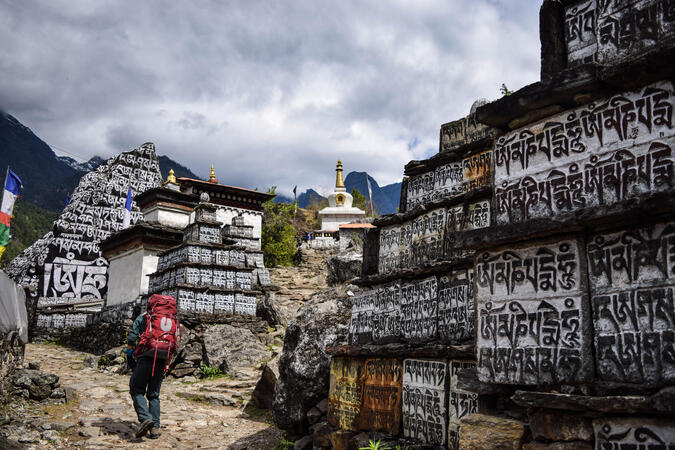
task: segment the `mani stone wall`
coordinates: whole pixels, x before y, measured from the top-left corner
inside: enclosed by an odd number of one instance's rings
[[[475,367],[473,346],[475,330],[474,281],[473,253],[455,246],[454,235],[459,231],[482,230],[491,225],[492,161],[492,143],[495,130],[475,122],[475,105],[470,116],[441,126],[440,153],[427,160],[410,162],[406,167],[400,209],[401,213],[383,217],[373,222],[378,228],[367,233],[364,252],[363,277],[357,282],[364,287],[363,293],[355,297],[350,324],[350,341],[348,345],[327,349],[333,356],[331,364],[328,420],[331,425],[353,432],[384,432],[399,442],[413,446],[425,445],[458,448],[460,418],[477,411],[477,395],[469,389],[459,388],[456,377],[461,369]]]
[[[542,80],[492,103],[478,104],[467,118],[442,125],[438,154],[427,160],[406,164],[399,213],[378,219],[364,242],[363,276],[358,283],[367,289],[354,299],[348,345],[326,349],[331,356],[328,422],[357,443],[360,432],[412,447],[562,449],[675,448],[675,175],[672,152],[675,67],[674,4],[671,0],[544,1],[541,6]]]
[[[54,230],[20,254],[10,263],[7,272],[16,280],[29,289],[37,328],[44,330],[86,326],[92,310],[99,310],[106,298],[109,262],[101,255],[99,244],[113,233],[122,229],[126,198],[130,186],[133,196],[161,184],[161,177],[154,144],[146,143],[131,151],[116,155],[82,177],[68,204],[54,224]],[[142,217],[137,206],[132,203],[131,226]]]
[[[262,294],[260,288],[271,284],[268,271],[264,268],[263,255],[259,248],[259,240],[253,238],[253,226],[245,225],[243,216],[236,216],[229,224],[224,225],[217,219],[218,205],[202,202],[195,208],[194,221],[186,227],[183,236],[184,243],[160,253],[157,271],[150,275],[149,292],[173,296],[177,301],[178,310],[205,314],[234,314],[252,316],[256,315],[258,297]]]

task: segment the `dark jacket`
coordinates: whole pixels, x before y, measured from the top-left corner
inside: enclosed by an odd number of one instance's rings
[[[145,331],[147,325],[146,322],[146,314],[144,313],[137,317],[134,321],[132,326],[128,334],[127,341],[128,345],[132,346],[136,346],[142,333]]]

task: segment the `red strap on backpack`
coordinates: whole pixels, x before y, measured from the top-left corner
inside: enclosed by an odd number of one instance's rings
[[[178,345],[176,334],[180,334],[180,326],[176,317],[177,313],[176,301],[173,297],[154,294],[150,299],[148,303],[146,317],[146,330],[141,334],[139,344],[133,355],[139,356],[150,350],[154,350],[153,363],[151,376],[154,376],[154,372],[157,356],[159,351],[166,352],[167,364],[165,368],[165,374],[168,369],[171,356],[176,350]]]

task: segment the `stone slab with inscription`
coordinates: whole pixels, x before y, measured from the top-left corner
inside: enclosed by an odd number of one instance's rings
[[[592,379],[594,362],[591,352],[591,323],[589,302],[587,294],[586,263],[583,252],[584,244],[581,238],[567,238],[562,240],[531,243],[499,250],[482,252],[476,256],[474,272],[476,293],[477,327],[477,370],[480,381],[491,383],[538,385],[584,382]]]
[[[595,440],[595,448],[599,450],[608,449],[670,449],[675,448],[675,420],[668,420],[645,417],[608,417],[594,420],[593,425]]]
[[[125,204],[129,187],[134,195],[159,185],[161,181],[158,159],[153,144],[147,143],[133,150],[116,155],[83,176],[71,196],[70,201],[54,224],[54,230],[39,242],[40,252],[34,252],[29,248],[15,259],[8,269],[19,279],[21,270],[33,272],[37,283],[38,308],[94,303],[102,304],[107,294],[108,271],[109,263],[101,254],[99,243],[124,227]],[[130,221],[132,225],[143,216],[133,201]],[[74,316],[63,320],[70,321],[68,326],[83,326],[84,322]],[[56,328],[60,327],[61,320],[51,320]],[[49,321],[44,317],[41,323],[45,324]],[[22,265],[21,269],[11,265]],[[29,259],[22,255],[31,255]]]
[[[474,338],[474,331],[475,311],[473,289],[473,268],[453,270],[450,274],[439,277],[438,294],[438,336],[441,341],[449,343],[460,343]]]
[[[459,149],[461,147],[476,143],[482,140],[491,138],[496,133],[494,129],[481,123],[477,119],[474,111],[467,116],[461,119],[443,124],[440,131],[440,152],[447,152]]]
[[[637,90],[598,100],[584,106],[570,110],[508,133],[497,139],[494,152],[495,218],[497,224],[517,223],[536,218],[547,218],[596,206],[607,206],[626,200],[659,192],[671,191],[675,183],[675,173],[671,148],[675,142],[675,130],[673,126],[673,106],[675,100],[672,82],[661,81]]]
[[[337,427],[347,430],[358,430],[358,420],[361,408],[363,397],[364,359],[352,358],[334,357],[331,361],[330,369],[329,392],[329,402],[327,415],[327,419],[329,423]]]
[[[450,384],[450,389],[448,423],[448,447],[455,450],[459,450],[459,422],[463,417],[477,412],[477,406],[478,396],[476,393],[458,388],[458,374],[462,369],[475,368],[476,366],[475,362],[464,360],[451,360],[448,365]]]
[[[604,380],[652,385],[662,385],[675,382],[675,222],[666,222],[612,233],[597,234],[591,238],[587,246],[588,267],[593,315],[595,352],[599,377]]]
[[[491,176],[492,164],[492,150],[488,150],[466,157],[458,161],[446,163],[420,174],[409,177],[406,189],[406,211],[410,211],[417,206],[444,199],[450,199],[486,186],[490,186],[492,182]]]
[[[596,62],[603,64],[613,64],[639,55],[662,43],[675,37],[675,9],[669,0],[630,0],[624,1],[588,0],[574,3],[565,8],[565,37],[568,55],[568,66],[573,67],[580,64]]]
[[[403,366],[402,421],[403,435],[408,438],[415,439],[423,443],[433,445],[444,445],[446,441],[447,393],[448,376],[447,371],[447,364],[445,360],[434,360],[404,359]]]
[[[366,359],[363,392],[363,400],[359,417],[360,429],[368,431],[382,431],[394,435],[399,434],[401,418],[401,398],[403,369],[402,364],[398,359],[388,358]]]
[[[437,336],[438,314],[438,290],[436,277],[429,277],[424,279],[401,283],[401,335],[403,339],[409,342],[422,342],[434,340]]]

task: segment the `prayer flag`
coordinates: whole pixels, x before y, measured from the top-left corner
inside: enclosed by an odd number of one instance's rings
[[[22,186],[21,181],[17,175],[8,168],[5,183],[0,211],[0,258],[5,251],[10,239],[10,221],[12,216],[14,204],[18,196],[19,191]]]

